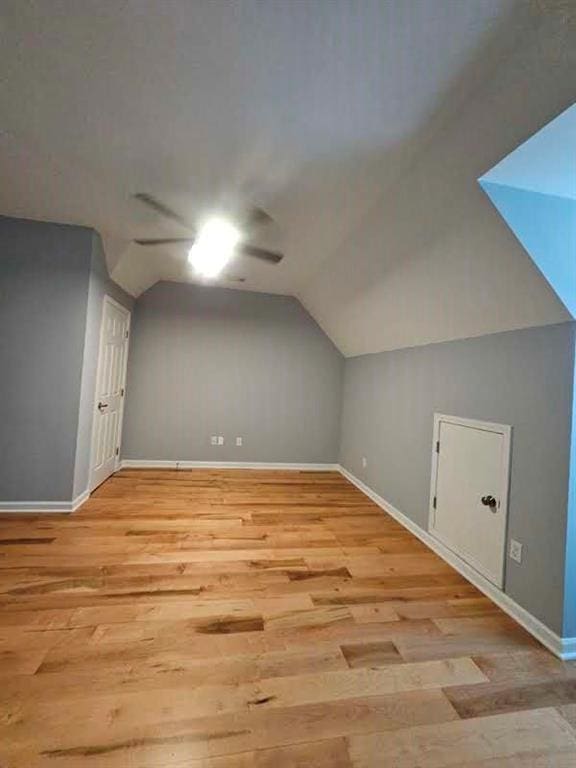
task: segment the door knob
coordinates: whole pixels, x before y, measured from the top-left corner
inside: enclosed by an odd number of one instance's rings
[[[494,512],[495,510],[497,505],[497,501],[492,495],[489,495],[481,497],[481,501],[483,505],[490,507]]]
[[[102,403],[103,402],[99,402],[97,408],[98,406],[99,411],[102,412],[107,408],[108,408],[108,404]]]

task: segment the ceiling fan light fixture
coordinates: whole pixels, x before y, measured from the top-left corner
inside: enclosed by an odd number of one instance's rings
[[[230,222],[223,218],[216,217],[208,220],[200,229],[196,239],[188,254],[188,261],[199,275],[206,278],[212,278],[217,277],[231,259],[237,246],[241,239],[241,232]]]

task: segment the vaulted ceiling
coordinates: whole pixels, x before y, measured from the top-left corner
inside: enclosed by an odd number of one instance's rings
[[[239,216],[253,203],[266,208],[275,222],[260,232],[259,243],[284,251],[285,259],[276,267],[239,256],[220,284],[297,295],[345,354],[349,355],[567,319],[567,312],[497,217],[475,179],[574,99],[574,31],[569,0],[460,0],[128,0],[3,0],[0,12],[0,214],[92,226],[102,234],[112,277],[135,296],[160,279],[192,280],[183,246],[144,248],[131,242],[135,238],[186,235],[178,224],[165,221],[133,199],[135,191],[152,194],[194,221],[215,210]]]

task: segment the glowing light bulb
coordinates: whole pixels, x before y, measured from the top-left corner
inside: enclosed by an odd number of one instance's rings
[[[233,256],[235,249],[241,238],[241,232],[226,219],[216,217],[208,220],[200,229],[197,237],[188,254],[188,261],[199,275],[206,278],[214,278],[221,272]]]

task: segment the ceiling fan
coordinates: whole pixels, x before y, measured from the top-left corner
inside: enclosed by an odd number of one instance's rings
[[[160,215],[177,223],[191,232],[191,236],[185,237],[134,239],[135,243],[142,246],[155,246],[177,244],[186,244],[191,246],[198,240],[198,230],[181,215],[151,195],[144,193],[135,193],[133,197]],[[240,242],[237,247],[237,251],[243,255],[249,256],[271,264],[277,264],[283,259],[283,254],[263,248],[244,242]],[[252,207],[244,222],[246,229],[253,229],[273,222],[272,217],[262,209],[257,207]]]

